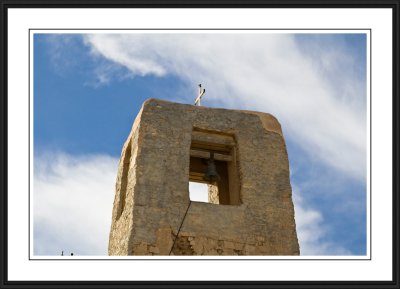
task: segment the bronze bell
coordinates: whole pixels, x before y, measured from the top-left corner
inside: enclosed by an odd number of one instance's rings
[[[203,180],[204,180],[210,183],[215,183],[215,182],[220,180],[220,178],[217,172],[216,167],[214,161],[214,153],[212,152],[210,152],[210,158],[207,162],[207,169],[203,178]]]

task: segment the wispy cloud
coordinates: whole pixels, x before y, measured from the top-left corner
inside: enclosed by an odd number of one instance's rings
[[[87,49],[82,49],[84,39],[80,35],[72,34],[44,34],[38,33],[34,35],[36,43],[43,41],[45,45],[46,56],[53,72],[59,76],[66,77],[71,74],[79,75],[82,79],[84,85],[93,88],[98,88],[109,85],[111,81],[122,81],[128,78],[132,78],[135,74],[125,67],[120,65],[115,65],[115,61],[108,60],[108,58],[92,49],[84,46]]]
[[[77,44],[81,41],[81,38],[76,35],[72,34],[35,34],[35,41],[44,41],[47,45],[47,56],[50,60],[49,63],[54,67],[54,72],[61,76],[74,71],[80,64],[78,56],[81,52]]]
[[[62,250],[68,254],[72,252],[76,255],[107,255],[108,237],[111,221],[111,216],[114,193],[117,164],[118,160],[104,155],[79,157],[57,153],[35,158],[34,189],[33,201],[34,207],[34,255],[60,255]]]
[[[130,70],[132,74],[162,76],[167,74],[176,75],[193,88],[199,81],[207,87],[207,95],[204,100],[210,104],[236,108],[243,108],[269,112],[277,116],[283,126],[285,135],[300,146],[310,155],[341,172],[349,175],[361,181],[365,181],[366,169],[366,138],[365,101],[353,101],[365,98],[365,78],[355,77],[350,68],[356,66],[355,61],[345,48],[332,42],[328,53],[317,53],[317,51],[312,55],[304,53],[293,35],[287,34],[107,34],[91,34],[85,36],[85,43],[91,47],[93,54],[102,55],[109,60]]]
[[[101,56],[106,58],[128,68],[133,74],[143,76],[151,74],[158,76],[162,76],[166,74],[166,70],[159,63],[159,54],[154,50],[147,50],[146,42],[136,41],[134,49],[126,50],[126,47],[130,45],[130,41],[125,39],[120,39],[123,41],[106,41],[101,43],[103,44],[96,46],[91,46],[92,48],[91,53],[95,56]],[[143,54],[149,55],[149,57],[142,59]],[[114,53],[117,51],[123,51],[123,53]]]
[[[352,255],[352,252],[336,243],[329,240],[326,235],[331,229],[328,224],[324,221],[322,213],[317,209],[307,206],[299,192],[299,189],[294,186],[293,198],[295,210],[295,217],[297,233],[300,247],[301,255],[322,255],[326,256],[333,255]]]

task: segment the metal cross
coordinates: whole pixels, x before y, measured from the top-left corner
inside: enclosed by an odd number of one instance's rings
[[[205,89],[203,88],[202,87],[200,83],[199,85],[199,94],[196,99],[194,105],[199,106],[201,106],[201,99],[205,93]]]

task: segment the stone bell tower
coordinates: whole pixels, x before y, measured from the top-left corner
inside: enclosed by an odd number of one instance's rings
[[[296,231],[287,152],[280,125],[276,119],[269,114],[259,112],[210,108],[150,99],[145,101],[123,148],[119,165],[108,250],[109,255],[300,255]],[[209,184],[209,203],[191,201],[189,197],[189,181]]]

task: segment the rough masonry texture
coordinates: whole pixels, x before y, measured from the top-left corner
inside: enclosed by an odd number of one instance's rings
[[[122,151],[117,178],[108,251],[109,255],[299,255],[299,248],[295,224],[287,152],[280,125],[272,115],[259,112],[210,108],[149,99],[142,106]],[[209,183],[209,203],[189,201],[189,181]],[[203,180],[212,154],[220,180],[212,183]]]

